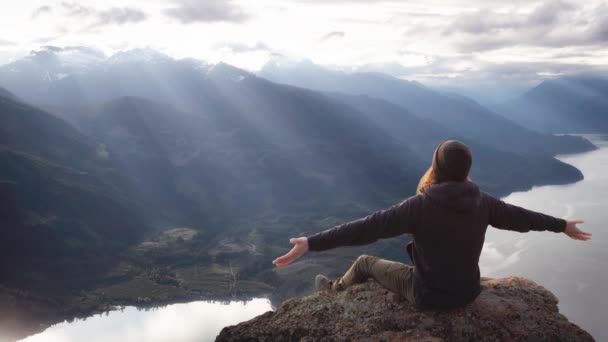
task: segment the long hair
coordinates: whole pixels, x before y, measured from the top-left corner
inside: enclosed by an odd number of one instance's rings
[[[421,178],[419,182],[417,187],[416,194],[422,194],[422,189],[427,186],[435,184],[439,184],[442,183],[442,182],[434,171],[434,170],[431,165],[425,173]],[[472,179],[468,174],[465,180],[472,181]]]
[[[421,194],[424,187],[434,184],[438,184],[441,182],[440,181],[431,165],[425,173],[421,178],[417,187],[416,194]]]

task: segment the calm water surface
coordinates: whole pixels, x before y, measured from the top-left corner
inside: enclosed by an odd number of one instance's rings
[[[524,234],[489,228],[480,263],[483,276],[498,277],[517,275],[531,279],[546,287],[560,298],[560,310],[570,319],[592,333],[598,341],[608,341],[608,232],[605,227],[608,216],[608,142],[596,136],[588,136],[601,149],[588,153],[558,157],[562,160],[579,168],[585,174],[585,180],[571,185],[538,187],[526,192],[514,193],[504,199],[510,203],[564,218],[581,218],[587,220],[582,228],[593,233],[593,241],[584,242],[571,240],[563,234],[533,232]],[[248,302],[234,302],[227,304],[208,302],[195,302],[184,304],[177,304],[149,311],[139,311],[132,307],[70,323],[65,322],[51,327],[42,333],[27,338],[21,341],[33,342],[110,341],[150,342],[171,341],[212,341],[223,327],[248,320],[273,308],[267,299],[255,299]]]
[[[560,300],[560,311],[571,320],[590,332],[599,341],[608,341],[608,229],[608,141],[602,139],[598,136],[586,136],[601,149],[578,155],[558,156],[559,159],[580,169],[586,177],[582,182],[563,186],[548,186],[536,187],[529,191],[516,193],[504,198],[506,202],[567,219],[584,219],[585,223],[579,227],[593,234],[593,240],[584,242],[572,240],[561,234],[546,232],[516,233],[489,228],[480,263],[482,275],[493,277],[517,275],[531,279],[553,292]]]
[[[116,311],[91,317],[71,323],[66,322],[55,325],[39,334],[31,336],[21,341],[26,342],[108,342],[112,341],[139,342],[157,342],[182,341],[186,342],[213,341],[223,327],[245,321],[272,309],[270,301],[266,299],[254,299],[247,302],[231,302],[227,304],[215,302],[205,302],[201,301],[182,304],[176,304],[145,311],[140,311],[133,307],[128,307],[121,311]]]

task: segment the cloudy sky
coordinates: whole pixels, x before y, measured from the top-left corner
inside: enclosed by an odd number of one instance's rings
[[[223,61],[251,70],[256,70],[269,60],[278,58],[309,59],[316,63],[334,68],[384,71],[399,77],[452,86],[468,83],[501,82],[505,85],[515,82],[533,82],[546,77],[584,72],[601,72],[608,63],[608,1],[535,1],[453,0],[449,1],[315,0],[156,0],[53,1],[21,0],[2,3],[0,14],[0,65],[46,45],[63,46],[86,45],[110,54],[119,50],[141,47],[155,48],[175,57],[193,57],[212,62]]]

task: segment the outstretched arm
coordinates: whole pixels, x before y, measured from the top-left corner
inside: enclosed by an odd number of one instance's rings
[[[527,232],[531,230],[538,231],[545,231],[562,232],[574,239],[581,240],[590,240],[591,234],[583,231],[578,228],[577,224],[584,222],[580,220],[568,221],[513,205],[508,204],[489,195],[486,195],[489,205],[489,224],[497,228],[522,232]]]
[[[321,251],[330,249],[341,246],[352,246],[370,244],[382,238],[387,238],[397,236],[406,233],[413,233],[417,223],[417,215],[420,197],[414,196],[387,209],[378,211],[364,218],[343,224],[308,237],[292,238],[289,242],[295,245],[288,253],[274,260],[273,263],[278,266],[284,266],[294,261],[309,250],[316,251]]]

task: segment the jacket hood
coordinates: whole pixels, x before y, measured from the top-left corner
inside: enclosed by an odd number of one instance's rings
[[[477,185],[470,181],[466,181],[462,182],[446,182],[427,186],[422,189],[422,193],[429,197],[432,201],[440,206],[449,208],[458,211],[470,211],[477,207],[480,199],[480,191]]]

